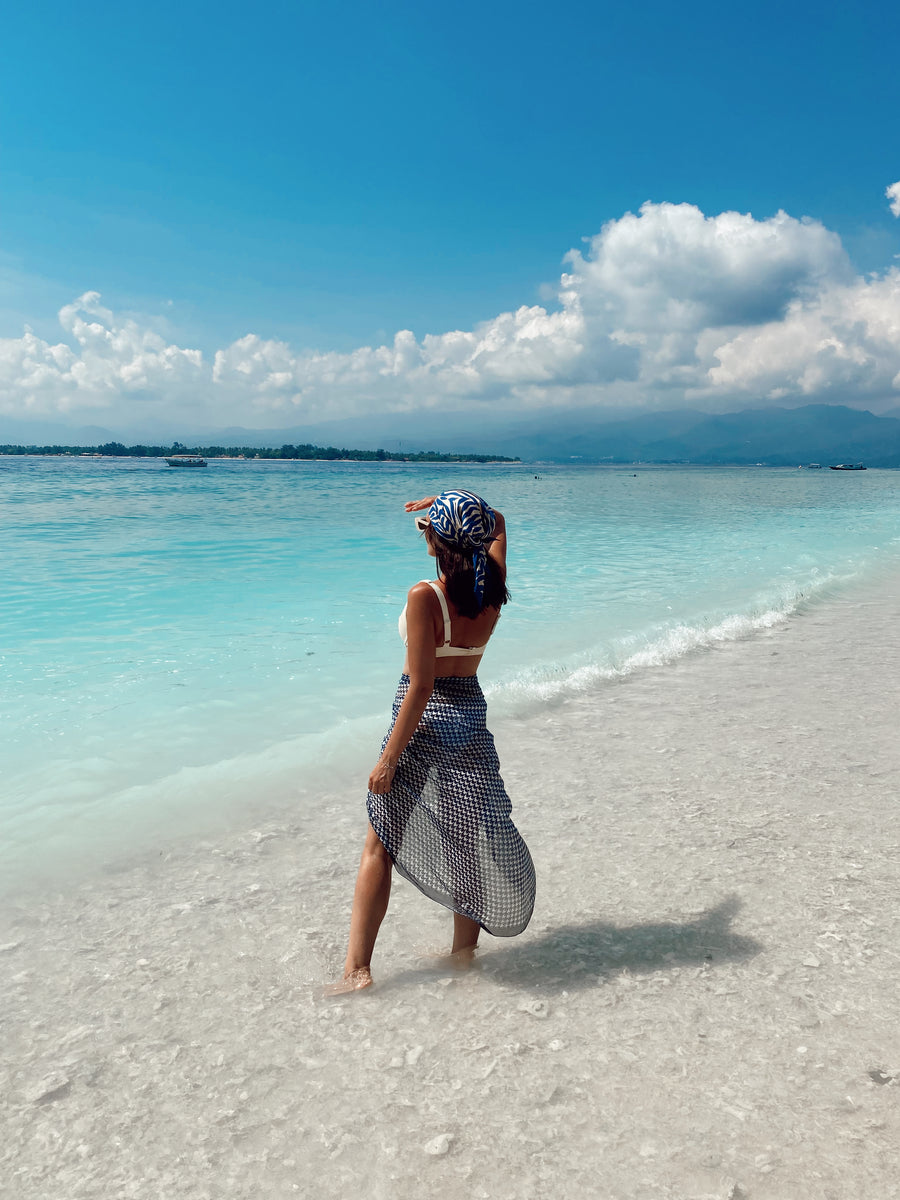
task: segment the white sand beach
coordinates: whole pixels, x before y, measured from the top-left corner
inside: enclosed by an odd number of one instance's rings
[[[896,1197],[900,1123],[900,943],[900,737],[900,592],[895,578],[813,608],[762,634],[635,674],[495,729],[504,776],[539,875],[534,923],[519,940],[485,940],[475,969],[447,972],[425,959],[449,936],[450,917],[398,879],[373,966],[377,986],[365,993],[326,1001],[321,985],[339,972],[365,815],[363,791],[303,799],[303,820],[272,820],[219,839],[158,851],[60,891],[7,904],[0,925],[2,1048],[0,1191],[13,1200],[218,1200],[342,1197],[552,1200],[580,1196],[636,1200],[886,1200]]]

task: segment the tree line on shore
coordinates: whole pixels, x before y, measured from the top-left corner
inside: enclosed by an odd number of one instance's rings
[[[521,460],[498,455],[440,453],[435,451],[411,452],[407,451],[365,450],[318,446],[310,444],[294,445],[287,444],[275,448],[206,446],[202,447],[188,447],[176,441],[170,447],[139,445],[126,446],[118,442],[110,442],[96,446],[40,446],[0,445],[0,454],[9,455],[133,457],[138,458],[161,458],[175,455],[194,454],[207,458],[298,460],[330,460],[420,462],[517,462]]]

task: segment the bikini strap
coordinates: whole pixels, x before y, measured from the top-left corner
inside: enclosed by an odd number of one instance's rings
[[[444,627],[444,641],[443,645],[446,646],[451,643],[451,624],[449,612],[445,595],[439,584],[432,579],[427,581],[438,597],[443,615]]]

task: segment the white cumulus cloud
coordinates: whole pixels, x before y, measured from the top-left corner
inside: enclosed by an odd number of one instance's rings
[[[342,403],[409,408],[452,404],[462,408],[501,396],[527,407],[595,400],[606,385],[618,384],[621,395],[645,402],[674,386],[713,391],[716,383],[707,373],[715,361],[710,348],[702,359],[700,339],[710,331],[720,331],[720,341],[729,340],[736,331],[784,318],[793,303],[818,294],[828,281],[852,282],[852,272],[838,237],[816,222],[795,220],[782,212],[764,222],[733,212],[707,218],[695,205],[645,204],[639,212],[609,223],[582,251],[566,256],[571,269],[560,278],[557,311],[534,305],[502,314],[472,329],[415,339],[408,330],[397,334],[392,345],[359,349],[349,354],[294,354],[287,345],[250,336],[217,353],[213,377],[224,386],[249,385],[260,405],[308,413],[331,412]]]
[[[203,368],[201,352],[166,344],[161,336],[131,318],[120,319],[101,305],[99,293],[89,291],[59,311],[59,323],[70,341],[51,345],[27,329],[22,339],[0,339],[0,411],[13,414],[47,415],[95,409],[111,409],[118,417],[131,401],[147,398],[151,401],[163,396],[175,401],[184,390],[194,385]]]
[[[569,282],[582,293],[597,321],[609,320],[628,329],[678,332],[740,324],[752,324],[778,316],[795,296],[813,291],[824,279],[851,274],[839,237],[815,221],[794,219],[782,212],[761,222],[748,215],[729,211],[709,218],[692,204],[646,203],[637,215],[630,214],[610,223],[590,241],[587,256],[574,251],[568,256],[575,271]]]
[[[733,211],[708,216],[694,205],[647,202],[639,211],[609,222],[579,250],[569,251],[553,304],[524,306],[470,328],[417,338],[403,329],[389,343],[344,353],[299,351],[287,343],[250,333],[204,359],[199,351],[178,347],[134,317],[120,317],[103,307],[96,292],[88,292],[58,313],[64,339],[54,346],[27,330],[22,338],[0,340],[0,411],[12,414],[54,414],[106,409],[105,421],[137,415],[264,427],[365,413],[437,408],[458,412],[494,402],[530,410],[556,405],[636,403],[662,408],[688,404],[716,410],[770,403],[841,402],[893,406],[900,390],[900,274],[895,267],[864,278],[855,275],[838,236],[818,222],[780,212],[764,220]],[[887,189],[894,211],[900,213],[899,182]]]
[[[753,392],[773,401],[788,395],[823,401],[887,396],[900,385],[900,272],[893,270],[878,279],[828,287],[812,299],[793,303],[782,320],[744,331],[712,351],[717,364],[708,371],[712,385],[728,392]]]
[[[886,196],[890,203],[890,209],[895,217],[900,217],[900,180],[889,186],[886,190]]]

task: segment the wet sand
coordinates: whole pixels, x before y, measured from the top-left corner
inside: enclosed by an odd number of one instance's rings
[[[348,998],[322,999],[321,984],[339,973],[364,816],[363,793],[297,797],[297,821],[275,821],[131,862],[59,892],[7,903],[0,924],[0,1006],[3,1048],[0,1094],[0,1180],[15,1200],[345,1197],[553,1200],[577,1196],[687,1200],[887,1200],[897,1195],[896,1161],[900,1138],[900,946],[900,835],[896,808],[900,779],[900,588],[886,582],[802,613],[769,632],[634,675],[495,729],[505,779],[538,870],[538,901],[532,926],[519,940],[485,940],[474,969],[444,970],[426,958],[449,937],[450,917],[399,880],[373,965],[376,987]]]

